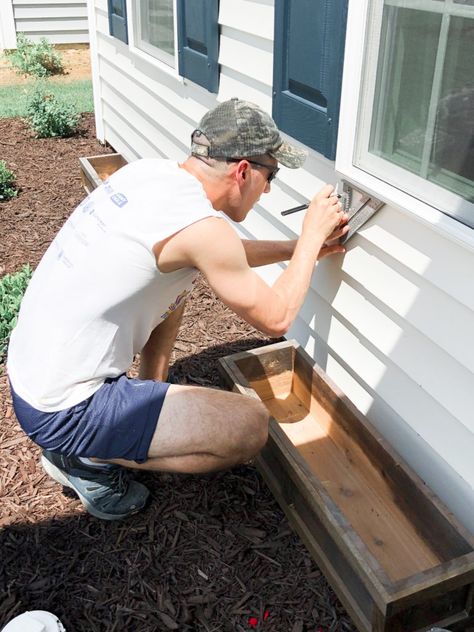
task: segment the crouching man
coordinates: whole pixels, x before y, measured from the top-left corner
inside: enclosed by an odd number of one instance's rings
[[[23,300],[16,329],[12,332],[8,355],[8,370],[15,412],[23,430],[43,449],[42,466],[56,481],[75,490],[89,513],[106,520],[122,519],[144,507],[150,493],[144,485],[131,479],[130,468],[198,474],[232,466],[256,456],[268,438],[268,413],[260,402],[238,394],[166,382],[169,360],[193,279],[200,270],[221,300],[256,329],[276,338],[286,333],[303,303],[317,258],[342,251],[342,247],[330,243],[344,233],[346,218],[331,185],[323,188],[311,202],[304,219],[301,236],[293,242],[242,241],[222,214],[237,222],[243,221],[263,193],[268,193],[281,164],[292,169],[303,165],[305,154],[283,141],[271,117],[254,104],[231,98],[206,114],[192,136],[191,154],[182,164],[164,159],[142,159],[124,166],[93,192],[75,209],[51,244],[35,272]],[[252,268],[279,261],[290,262],[271,288]],[[136,353],[141,352],[139,380],[125,375]]]

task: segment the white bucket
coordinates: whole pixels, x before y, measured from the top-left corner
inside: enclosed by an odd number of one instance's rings
[[[66,632],[65,629],[59,619],[53,614],[46,611],[38,610],[36,611],[28,611],[16,617],[7,624],[0,632]]]

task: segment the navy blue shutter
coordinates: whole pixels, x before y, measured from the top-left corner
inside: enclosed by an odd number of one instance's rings
[[[126,4],[126,0],[108,0],[109,30],[109,34],[128,44],[127,19]]]
[[[218,18],[219,0],[178,0],[178,36],[179,74],[204,87],[211,92],[217,92],[219,80],[218,61],[219,35]]]
[[[335,159],[343,62],[348,0],[275,0],[274,78],[273,83],[273,118],[281,130],[331,159]]]

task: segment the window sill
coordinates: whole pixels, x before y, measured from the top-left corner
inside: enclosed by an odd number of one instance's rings
[[[474,252],[474,230],[426,203],[401,190],[373,175],[364,171],[338,156],[336,160],[336,170],[338,175],[355,186],[369,193],[405,214],[409,215],[429,228],[466,249]]]
[[[143,51],[132,44],[129,45],[129,50],[131,54],[147,62],[154,67],[160,71],[172,77],[181,83],[183,82],[183,78],[179,74],[177,68],[170,66],[164,62],[161,61],[152,55]]]

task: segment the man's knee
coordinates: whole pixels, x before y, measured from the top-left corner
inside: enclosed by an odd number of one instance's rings
[[[266,443],[268,438],[269,418],[269,413],[266,407],[260,401],[250,398],[244,398],[245,404],[242,401],[242,406],[239,411],[239,418],[241,429],[239,440],[240,462],[251,459],[259,453]]]
[[[269,421],[270,418],[268,409],[264,406],[262,402],[255,400],[255,412],[256,434],[256,439],[258,446],[258,451],[264,446],[268,439]]]

